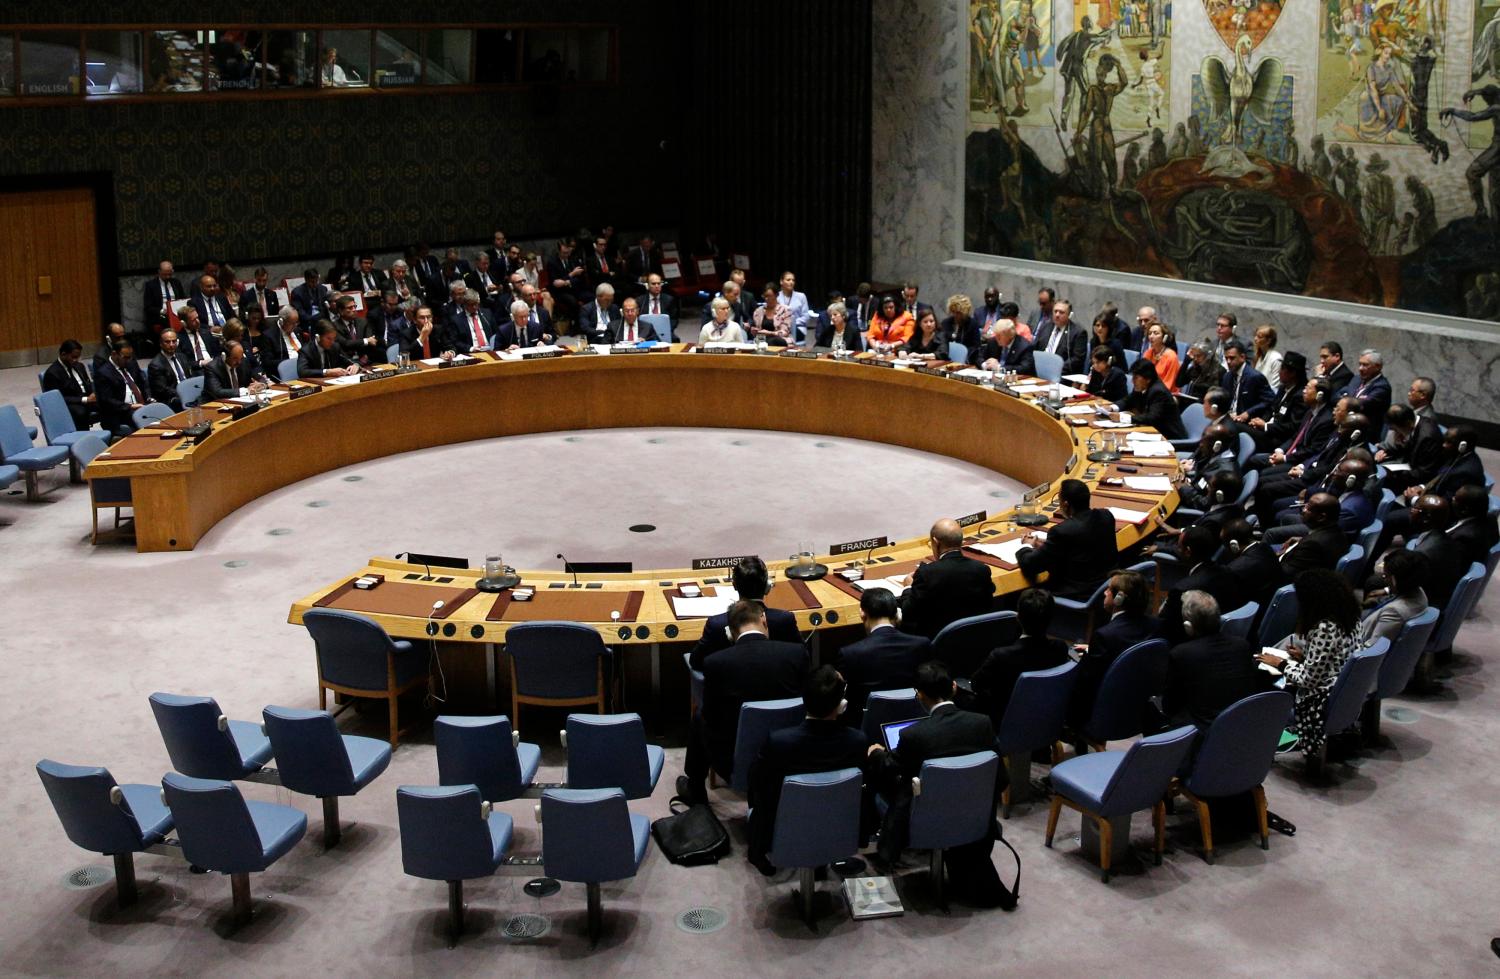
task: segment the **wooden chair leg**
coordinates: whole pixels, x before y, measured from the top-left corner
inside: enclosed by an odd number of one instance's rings
[[[319,692],[319,710],[327,710],[327,688],[320,684],[318,694]]]
[[[1045,835],[1044,846],[1051,847],[1063,802],[1060,796],[1054,795],[1051,801]]]
[[[1155,842],[1154,865],[1161,866],[1165,843],[1165,823],[1166,809],[1164,801],[1158,801],[1153,808],[1153,820],[1155,831]]]
[[[1196,808],[1204,852],[1204,859],[1211,865],[1215,863],[1211,824],[1211,818],[1208,804],[1203,800],[1194,798],[1192,800]]]
[[[398,717],[398,696],[393,692],[388,695],[389,733],[389,740],[393,751],[398,745],[399,736]]]
[[[1258,785],[1252,790],[1256,806],[1261,844],[1262,850],[1269,850],[1269,832],[1267,803],[1263,785]]]
[[[1109,820],[1099,816],[1094,816],[1098,829],[1100,848],[1100,864],[1102,880],[1105,884],[1109,882],[1111,871],[1111,860],[1113,844],[1113,825]]]

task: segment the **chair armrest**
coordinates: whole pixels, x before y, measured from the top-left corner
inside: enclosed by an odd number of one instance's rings
[[[913,797],[920,796],[922,788],[920,777],[913,777],[911,780],[911,789]]]

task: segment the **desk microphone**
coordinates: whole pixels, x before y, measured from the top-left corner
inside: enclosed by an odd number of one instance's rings
[[[430,566],[424,559],[425,578],[420,579],[424,581],[431,581],[435,578],[431,575]],[[398,557],[411,558],[411,552],[407,551],[397,555]]]
[[[556,557],[564,562],[564,572],[573,574],[573,586],[578,587],[578,581],[577,572],[572,562],[568,561],[562,553],[558,553]]]
[[[872,562],[873,556],[873,552],[881,546],[883,546],[878,544],[871,547],[867,553],[866,558],[861,562],[861,566],[869,566]]]

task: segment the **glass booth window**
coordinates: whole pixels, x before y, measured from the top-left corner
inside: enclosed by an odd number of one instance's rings
[[[203,90],[203,56],[200,32],[168,31],[152,31],[147,34],[147,69],[149,73],[148,91],[154,93],[170,93],[199,92]]]
[[[418,85],[421,81],[421,68],[420,55],[421,31],[396,29],[375,31],[375,62],[373,74],[373,84],[377,87],[402,87]]]
[[[513,84],[517,79],[518,30],[503,28],[476,31],[477,55],[475,59],[476,71],[475,81],[481,84]]]
[[[265,36],[264,55],[267,67],[267,85],[271,88],[309,88],[317,86],[317,45],[316,32],[312,30],[293,31],[268,31]]]
[[[602,82],[609,80],[611,68],[611,52],[610,33],[609,29],[540,29],[525,31],[525,61],[523,76],[525,82]]]
[[[21,33],[20,54],[21,64],[20,95],[47,96],[77,94],[81,91],[80,70],[80,35],[78,31],[66,32],[41,31]]]
[[[467,84],[472,81],[473,32],[465,30],[443,29],[428,30],[426,36],[425,85],[446,85]]]
[[[208,56],[208,89],[223,91],[246,91],[259,89],[261,85],[260,54],[261,42],[260,33],[234,28],[205,31]]]
[[[576,73],[572,80],[587,82],[606,82],[611,76],[611,32],[607,29],[581,29],[570,33],[577,50]]]
[[[86,93],[92,96],[140,93],[143,89],[142,71],[143,41],[140,32],[89,32],[86,36],[84,64]]]
[[[340,88],[367,87],[372,74],[370,66],[371,30],[324,30],[322,34],[322,49],[319,53],[318,67],[319,87],[324,88]]]

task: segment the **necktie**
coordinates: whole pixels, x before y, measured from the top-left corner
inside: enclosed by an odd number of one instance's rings
[[[300,344],[294,330],[292,332],[285,334],[288,342],[288,348],[290,352],[294,354],[300,352]]]
[[[635,342],[636,338],[635,327],[634,323],[627,323],[627,336],[626,338],[627,342]]]
[[[660,310],[659,297],[653,297],[652,302],[652,307],[650,311],[653,314],[659,314]]]
[[[1309,411],[1302,425],[1293,441],[1287,449],[1286,454],[1289,455],[1295,451],[1310,428],[1317,414],[1315,411]]]
[[[174,354],[170,359],[177,380],[180,384],[185,378],[185,374],[182,368],[178,357]]]
[[[256,291],[258,303],[263,313],[267,316],[269,316],[269,311],[265,294],[265,290],[257,289]]]
[[[1054,327],[1050,336],[1047,351],[1049,353],[1055,354],[1063,333],[1063,329],[1054,325]]]
[[[1238,404],[1242,383],[1242,372],[1243,368],[1235,373],[1234,378],[1235,387],[1231,407],[1231,415],[1238,413]]]
[[[126,383],[133,398],[133,403],[138,404],[144,404],[141,392],[139,388],[131,375],[128,371],[117,367],[120,373],[122,378]]]
[[[474,347],[479,348],[487,345],[482,329],[479,317],[476,313],[471,315],[471,328],[473,332],[474,342]]]
[[[608,264],[604,256],[600,255],[599,257],[601,273],[607,275],[609,274],[609,269]]]
[[[372,274],[367,273],[363,276],[366,291],[374,291],[374,284]]]
[[[212,299],[205,299],[205,305],[209,313],[210,326],[217,326],[222,325],[222,321],[217,303]]]
[[[80,392],[86,394],[86,389],[81,376],[75,369],[69,367],[68,372],[75,382]]]
[[[423,354],[423,359],[430,359],[431,357],[430,342],[429,344],[430,334],[424,334],[421,339]]]
[[[193,348],[195,361],[200,363],[205,359],[201,338],[196,331],[190,331],[188,334],[192,348]]]
[[[162,282],[162,289],[164,305],[171,302],[175,298],[170,280]]]

